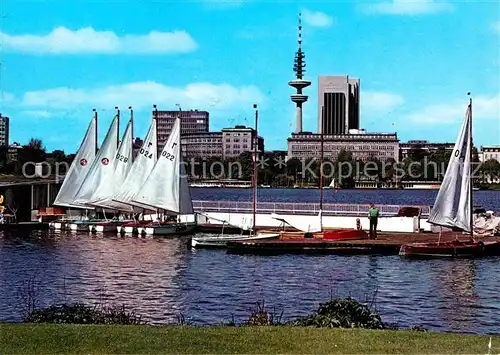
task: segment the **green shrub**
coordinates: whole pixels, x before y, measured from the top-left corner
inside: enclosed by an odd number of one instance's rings
[[[378,314],[374,312],[367,306],[360,303],[351,297],[344,299],[334,299],[328,302],[321,304],[316,312],[308,316],[300,318],[292,322],[292,325],[299,326],[309,326],[335,328],[357,328],[380,329],[385,329],[385,326]]]
[[[145,324],[141,320],[140,316],[136,315],[133,311],[128,311],[124,305],[120,306],[112,306],[108,307],[104,306],[89,306],[80,303],[70,304],[56,305],[32,311],[25,318],[24,322],[35,323],[56,323],[79,324],[121,324],[132,325]]]

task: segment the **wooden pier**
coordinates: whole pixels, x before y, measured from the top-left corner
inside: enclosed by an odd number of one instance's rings
[[[232,242],[228,243],[228,253],[237,254],[251,254],[268,255],[291,254],[325,254],[348,255],[398,255],[400,248],[404,244],[423,242],[436,242],[438,239],[438,234],[424,233],[403,233],[399,234],[379,234],[377,239],[373,240],[371,239],[340,241],[334,241],[319,239],[310,239],[300,238],[236,242]],[[440,240],[443,242],[457,239],[462,240],[468,240],[469,236],[457,233],[451,232],[449,233],[443,233]],[[485,237],[479,239],[485,241],[500,241],[500,237]],[[499,249],[494,255],[500,255]]]

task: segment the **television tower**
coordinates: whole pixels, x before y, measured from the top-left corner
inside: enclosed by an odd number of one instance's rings
[[[291,99],[296,105],[296,133],[302,132],[302,104],[308,100],[308,96],[302,94],[302,90],[306,87],[312,85],[310,81],[303,80],[303,75],[305,72],[305,55],[302,49],[302,28],[301,13],[299,13],[298,38],[298,49],[295,55],[294,63],[294,67],[293,69],[296,74],[296,79],[288,82],[288,84],[296,89],[296,94],[291,95]]]

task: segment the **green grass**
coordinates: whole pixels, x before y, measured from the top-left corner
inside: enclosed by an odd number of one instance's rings
[[[127,326],[22,324],[0,324],[0,354],[54,354],[58,353],[71,354],[144,354],[167,353],[185,354],[204,353],[220,354],[234,353],[238,354],[247,353],[272,354],[280,353],[351,354],[488,354],[489,336],[483,336],[443,333],[402,331],[381,331],[357,329],[338,329],[287,327],[231,327]],[[492,355],[500,353],[500,337],[493,337]]]

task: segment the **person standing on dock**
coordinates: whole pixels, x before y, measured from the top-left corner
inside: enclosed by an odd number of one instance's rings
[[[370,239],[376,239],[377,237],[377,228],[379,213],[379,209],[374,206],[376,205],[372,204],[371,205],[368,214],[370,225]]]

